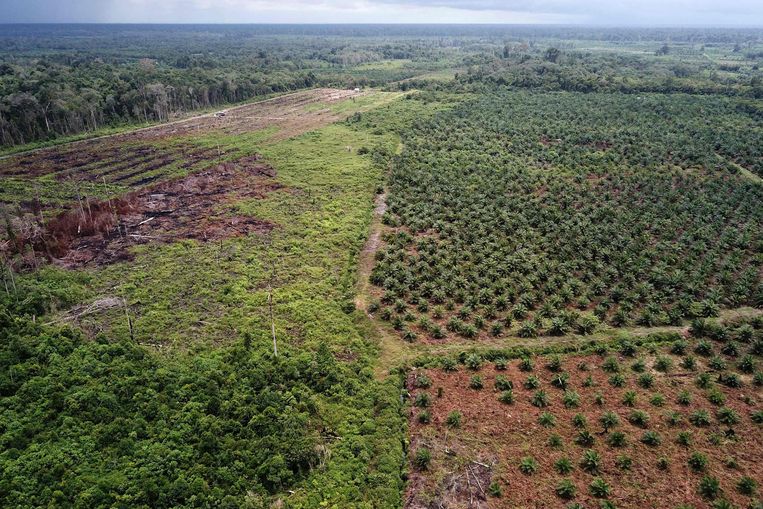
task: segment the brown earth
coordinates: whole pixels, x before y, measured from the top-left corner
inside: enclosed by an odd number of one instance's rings
[[[588,486],[596,476],[585,472],[579,464],[586,447],[575,445],[574,439],[578,431],[572,424],[573,416],[579,413],[586,417],[589,431],[595,436],[594,448],[602,457],[602,467],[599,475],[613,488],[609,499],[620,509],[673,508],[685,503],[699,509],[711,508],[711,503],[698,495],[697,488],[703,474],[694,473],[687,465],[688,456],[697,450],[709,458],[707,473],[719,479],[723,497],[740,507],[747,507],[752,499],[736,491],[737,481],[746,474],[763,486],[763,472],[760,468],[763,446],[761,427],[751,420],[751,412],[763,409],[763,390],[752,385],[749,376],[743,374],[744,386],[736,389],[714,384],[726,397],[725,405],[738,413],[742,421],[733,427],[733,436],[728,436],[728,428],[716,420],[717,409],[694,383],[695,373],[678,368],[678,357],[671,356],[675,367],[667,374],[650,371],[655,379],[653,388],[643,389],[635,383],[638,375],[629,369],[632,359],[619,358],[627,381],[624,388],[614,388],[607,382],[611,375],[602,369],[603,358],[596,356],[571,356],[564,359],[562,369],[570,374],[570,388],[580,394],[580,408],[566,408],[562,402],[563,391],[549,384],[553,375],[537,357],[533,373],[521,372],[514,360],[504,372],[486,364],[476,373],[459,366],[459,372],[449,373],[436,369],[414,371],[407,382],[413,398],[424,390],[432,396],[430,425],[418,422],[419,408],[410,409],[409,426],[412,456],[419,447],[427,447],[432,453],[432,463],[428,471],[418,471],[412,466],[405,507],[409,509],[434,508],[564,508],[569,502],[556,496],[554,488],[561,479],[570,478],[577,487],[577,496],[572,500],[588,508],[599,507],[599,502],[589,492]],[[454,489],[453,476],[466,476],[466,468],[477,464],[489,465],[493,480],[502,487],[502,498],[482,497],[475,485]],[[620,417],[620,424],[612,430],[625,432],[628,443],[625,448],[610,447],[598,418],[606,411],[613,411]],[[640,442],[644,430],[629,423],[627,417],[635,408],[647,412],[651,419],[647,427],[661,435],[662,444],[653,448]],[[529,374],[537,375],[551,402],[549,407],[540,410],[529,402],[535,391],[524,388],[523,383]],[[508,405],[500,402],[493,381],[499,373],[513,382],[515,403]],[[688,416],[701,407],[711,415],[711,425],[697,428],[688,422]],[[540,465],[534,475],[523,475],[517,467],[522,457],[533,456]],[[558,474],[552,465],[563,456],[569,458],[575,468],[569,475]],[[460,429],[450,429],[444,424],[451,411],[460,411],[463,415]],[[539,424],[538,417],[546,410],[556,417],[555,427],[545,428]],[[676,443],[677,433],[684,430],[692,432],[693,442],[689,448]],[[633,468],[628,471],[620,470],[615,463],[617,457],[624,454],[633,459]],[[422,374],[428,376],[433,382],[429,389],[415,389],[414,379]],[[633,408],[622,405],[623,394],[629,390],[637,392],[637,402]],[[664,419],[668,411],[680,412],[683,421],[674,427]],[[676,395],[683,389],[693,396],[688,406],[677,404]],[[563,447],[557,450],[547,444],[552,433],[562,436]],[[484,389],[470,389],[470,378],[476,374],[483,378]],[[665,396],[664,407],[651,405],[650,399],[656,392]],[[661,456],[669,459],[668,470],[661,470],[656,464]],[[602,407],[594,403],[595,393],[601,393],[606,401]],[[590,374],[595,387],[584,388],[583,381]],[[728,458],[734,458],[739,466],[730,469],[725,463]],[[709,443],[713,435],[720,440],[719,446]],[[587,366],[587,372],[580,369],[581,362]]]
[[[47,224],[38,249],[47,253],[62,266],[75,267],[92,264],[101,265],[131,258],[130,250],[134,245],[155,242],[165,243],[183,239],[207,241],[270,231],[275,225],[249,216],[233,214],[228,206],[240,199],[263,197],[269,192],[282,186],[274,181],[275,171],[256,157],[249,157],[230,163],[225,163],[186,177],[150,186],[115,200],[83,203],[61,214]]]

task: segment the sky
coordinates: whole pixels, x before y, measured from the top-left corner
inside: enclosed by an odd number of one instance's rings
[[[29,22],[60,23],[80,22],[95,23],[498,23],[521,24],[565,24],[635,26],[728,26],[763,27],[763,0],[642,0],[638,1],[616,0],[0,0],[0,23],[25,23]]]

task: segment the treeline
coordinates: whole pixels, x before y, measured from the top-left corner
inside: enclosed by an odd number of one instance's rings
[[[163,121],[177,113],[242,101],[260,96],[311,87],[318,83],[314,73],[302,71],[293,72],[283,71],[222,72],[202,68],[176,69],[161,69],[152,61],[147,60],[126,68],[95,62],[78,67],[40,62],[30,69],[4,65],[0,70],[4,93],[0,99],[0,143],[7,146],[69,135],[110,125],[138,122]]]

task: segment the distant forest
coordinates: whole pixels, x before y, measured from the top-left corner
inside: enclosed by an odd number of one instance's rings
[[[441,86],[427,82],[427,73],[441,69],[459,70],[455,86],[462,88],[507,87],[588,91],[717,93],[755,98],[763,97],[761,72],[763,29],[591,29],[571,27],[419,25],[0,25],[0,146],[8,147],[73,135],[102,128],[168,120],[182,113],[315,86],[351,87],[388,85],[399,88]],[[708,58],[706,52],[725,47],[738,59],[721,60]],[[618,50],[632,47],[631,57]],[[761,107],[750,105],[759,115]]]

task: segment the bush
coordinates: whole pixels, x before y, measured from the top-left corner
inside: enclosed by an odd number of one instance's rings
[[[550,435],[547,443],[549,447],[556,448],[561,448],[563,445],[563,443],[560,435],[554,433]]]
[[[555,426],[556,422],[556,418],[551,413],[547,412],[542,412],[538,419],[539,424],[544,427],[551,427]]]
[[[421,392],[415,397],[414,404],[416,407],[423,408],[430,406],[431,402],[431,396],[425,392]]]
[[[524,387],[529,390],[535,389],[539,387],[540,385],[540,381],[537,376],[532,375],[528,376],[524,383]]]
[[[488,490],[489,495],[495,498],[501,498],[502,496],[502,490],[498,482],[494,481],[489,485]]]
[[[415,387],[420,388],[427,388],[431,387],[432,383],[432,381],[428,376],[421,374],[416,377],[415,382]]]
[[[541,390],[537,390],[534,394],[531,399],[531,405],[541,408],[547,407],[549,404],[549,399],[545,391]]]
[[[562,475],[565,475],[571,472],[574,468],[572,462],[568,458],[564,457],[558,460],[554,463],[554,467],[557,472]]]
[[[498,375],[495,379],[494,385],[496,390],[502,391],[509,390],[513,390],[513,383],[509,380],[503,375]]]
[[[589,447],[593,445],[595,441],[594,436],[587,430],[582,430],[578,432],[578,433],[575,439],[575,443],[580,446]]]
[[[513,391],[511,390],[504,390],[499,396],[499,400],[501,403],[508,404],[513,404],[514,402],[514,398]]]
[[[651,388],[654,383],[654,378],[651,374],[645,373],[638,376],[638,385],[645,389]]]
[[[479,355],[475,354],[469,354],[464,361],[465,366],[474,371],[479,370],[482,363],[482,359]]]
[[[672,366],[672,360],[667,357],[659,356],[656,360],[654,366],[655,370],[662,372],[667,372],[671,370]]]
[[[663,395],[661,394],[655,394],[650,398],[650,403],[654,406],[658,407],[662,407],[665,403],[665,399]]]
[[[737,412],[730,408],[724,407],[719,409],[716,415],[719,422],[728,426],[732,426],[738,424],[740,421],[740,417]]]
[[[461,412],[457,411],[452,411],[447,415],[446,420],[446,425],[450,428],[458,428],[461,426],[462,416]]]
[[[576,494],[577,490],[576,486],[571,480],[567,479],[563,479],[558,482],[555,488],[556,495],[561,498],[567,500],[574,498]]]
[[[575,427],[579,429],[588,427],[587,426],[587,421],[584,415],[578,413],[573,416],[572,422]]]
[[[601,465],[601,457],[598,452],[592,449],[587,449],[584,453],[580,464],[582,469],[588,473],[595,474],[599,472]]]
[[[642,435],[641,442],[650,446],[657,446],[661,444],[662,440],[660,436],[657,432],[653,431],[647,431]]]
[[[618,416],[615,412],[608,411],[600,416],[599,421],[604,429],[605,434],[611,429],[619,425],[620,421]]]
[[[630,413],[628,417],[628,421],[632,424],[639,427],[644,428],[648,425],[650,419],[649,415],[645,412],[641,410],[635,410]]]
[[[528,372],[533,370],[534,366],[533,365],[533,361],[528,357],[523,357],[520,362],[519,365],[519,369],[522,371]]]
[[[426,447],[420,447],[416,452],[414,459],[414,465],[418,470],[423,471],[428,470],[431,463],[431,453]]]
[[[574,391],[566,391],[563,397],[563,403],[566,408],[575,408],[579,406],[580,398],[579,394]]]
[[[698,427],[702,427],[710,425],[710,417],[707,411],[703,410],[704,409],[699,409],[691,414],[689,417],[689,421],[694,425]]]
[[[553,386],[563,390],[567,388],[569,380],[569,374],[565,372],[561,372],[563,373],[558,373],[553,376],[551,382]]]
[[[611,492],[611,486],[602,479],[597,477],[590,483],[589,488],[591,495],[597,498],[605,498],[609,496]]]
[[[623,396],[622,403],[623,405],[631,407],[635,406],[635,404],[637,400],[637,395],[635,391],[626,391]]]
[[[619,373],[615,374],[609,378],[609,382],[613,387],[617,387],[620,388],[625,386],[626,382],[626,381],[623,375]]]
[[[430,414],[427,410],[424,410],[418,413],[418,421],[423,424],[427,424],[430,423],[431,419],[431,415]]]
[[[691,445],[692,437],[691,432],[687,431],[682,431],[677,434],[676,442],[680,445],[687,447]]]
[[[478,390],[483,389],[484,385],[482,377],[478,375],[475,375],[471,377],[470,382],[470,388],[475,389],[473,390]]]
[[[526,475],[531,475],[537,472],[539,466],[536,460],[532,457],[528,456],[521,459],[519,466],[519,470]]]
[[[710,500],[714,500],[718,495],[720,491],[720,487],[718,479],[709,475],[705,475],[700,481],[698,488],[698,493],[704,498]]]
[[[684,390],[683,390],[678,393],[677,398],[677,402],[681,405],[686,406],[690,404],[692,400],[692,396],[691,395],[688,391]]]
[[[744,476],[738,481],[737,486],[737,490],[744,495],[753,496],[757,488],[757,482],[750,477]]]
[[[617,467],[622,470],[631,470],[633,462],[629,456],[625,455],[621,455],[617,457],[615,462]]]
[[[690,456],[687,462],[689,466],[693,471],[698,473],[705,472],[707,468],[708,462],[707,458],[704,454],[697,452],[693,452]]]
[[[607,440],[608,445],[612,447],[623,447],[627,445],[626,435],[622,432],[617,431],[610,434]]]

